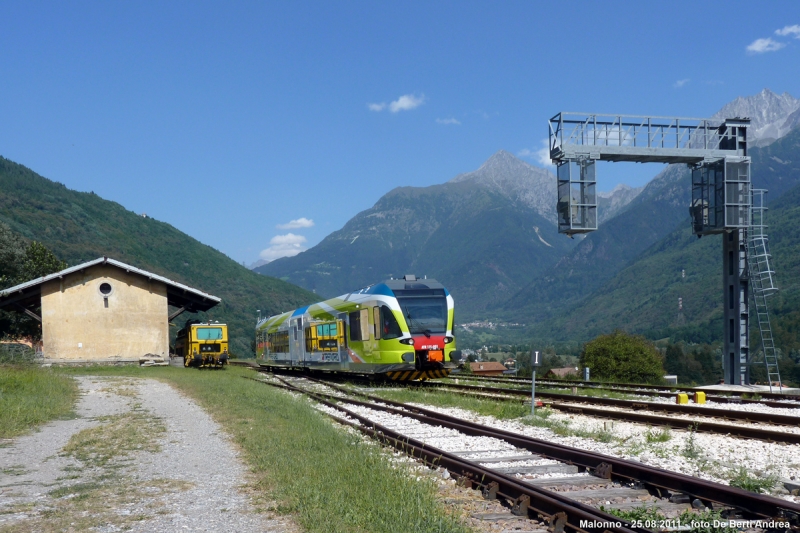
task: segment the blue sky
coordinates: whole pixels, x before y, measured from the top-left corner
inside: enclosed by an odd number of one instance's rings
[[[395,187],[436,185],[477,167],[502,148],[535,165],[547,134],[547,119],[561,111],[708,117],[730,100],[768,89],[800,97],[800,38],[791,28],[800,23],[800,2],[778,2],[594,2],[301,2],[0,1],[0,154],[70,188],[89,191],[170,224],[242,263],[312,246]],[[597,170],[601,190],[609,190],[618,182],[643,185],[657,170],[643,165],[606,164]]]

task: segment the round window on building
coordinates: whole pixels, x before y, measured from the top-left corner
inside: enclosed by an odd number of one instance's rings
[[[104,296],[106,296],[110,295],[112,291],[112,287],[109,283],[105,282],[104,282],[100,284],[99,289],[100,293]]]

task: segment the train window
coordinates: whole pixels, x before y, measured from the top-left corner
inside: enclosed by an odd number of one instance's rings
[[[350,313],[349,318],[350,316],[350,341],[358,341],[362,340],[360,334],[361,330],[360,323],[360,311],[355,311]]]
[[[350,313],[350,341],[358,341],[369,340],[370,336],[369,323],[369,314],[368,309],[362,309]]]
[[[268,345],[271,352],[276,353],[289,353],[289,339],[287,330],[286,331],[273,333],[268,334]]]
[[[373,307],[373,326],[374,338],[378,341],[381,337],[381,331],[382,327],[381,326],[380,307]]]
[[[208,327],[198,328],[195,331],[197,340],[222,340],[223,338],[222,328]]]
[[[389,307],[383,304],[380,308],[380,322],[382,330],[381,335],[383,339],[393,339],[402,336],[402,332],[398,323],[393,313]]]

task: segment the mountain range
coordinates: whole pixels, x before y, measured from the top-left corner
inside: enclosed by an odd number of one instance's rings
[[[600,198],[600,227],[581,240],[567,239],[555,231],[555,176],[549,171],[526,164],[504,150],[491,156],[480,168],[433,187],[395,189],[316,246],[296,256],[258,267],[256,271],[287,280],[329,297],[389,276],[411,272],[436,277],[454,293],[460,320],[496,319],[529,324],[525,334],[545,338],[583,338],[618,327],[641,332],[673,331],[710,324],[720,306],[718,238],[695,239],[690,232],[688,214],[691,192],[689,172],[685,165],[669,165],[641,189],[619,188]],[[768,188],[773,201],[800,182],[797,153],[800,134],[796,126],[800,101],[786,93],[778,95],[766,89],[757,95],[739,98],[724,106],[715,116],[751,117],[750,139],[753,186]],[[649,280],[661,280],[660,267],[673,279],[655,292]],[[684,290],[672,286],[676,270],[685,272]],[[681,318],[677,312],[678,292],[689,294]]]

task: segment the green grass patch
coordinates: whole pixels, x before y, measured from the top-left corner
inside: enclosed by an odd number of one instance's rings
[[[189,369],[167,367],[155,368],[96,367],[70,371],[104,375],[125,375],[141,377],[156,377],[172,384],[203,406],[229,433],[242,450],[242,456],[252,469],[254,494],[263,495],[263,503],[282,513],[291,513],[305,531],[322,533],[339,532],[464,532],[469,531],[437,501],[435,481],[425,476],[415,481],[408,469],[397,464],[377,446],[363,442],[361,437],[334,425],[307,401],[266,385],[242,378],[257,376],[252,371],[231,366],[221,372],[201,372]]]
[[[157,440],[166,432],[166,427],[163,422],[146,411],[134,408],[134,410],[122,414],[103,417],[99,417],[100,425],[82,430],[72,436],[62,451],[67,455],[72,456],[87,465],[103,467],[137,452],[144,451],[152,454],[161,450]]]
[[[669,441],[672,437],[670,429],[668,427],[661,430],[657,430],[648,427],[648,428],[645,434],[645,441],[648,443],[661,443]]]
[[[774,475],[755,475],[743,467],[739,467],[734,476],[729,481],[730,486],[736,487],[756,493],[769,493],[778,481],[778,477]]]
[[[372,391],[372,394],[389,400],[406,403],[420,403],[442,407],[453,407],[472,411],[485,416],[492,416],[499,419],[509,419],[518,418],[530,413],[530,405],[524,406],[522,402],[497,400],[491,398],[483,399],[472,396],[467,396],[445,391],[427,390],[417,390],[405,387],[389,388]]]
[[[54,419],[62,419],[71,415],[78,395],[77,385],[71,378],[51,369],[45,369],[30,365],[0,365],[0,438],[12,438],[28,432],[32,429]]]
[[[530,404],[525,405],[521,402],[505,401],[499,401],[491,398],[483,399],[443,391],[418,390],[406,388],[388,388],[375,391],[373,394],[391,400],[408,403],[418,403],[442,407],[455,407],[475,412],[481,415],[490,416],[500,419],[516,419],[525,424],[549,429],[559,436],[576,436],[608,443],[619,439],[610,431],[603,430],[595,431],[572,427],[569,420],[551,420],[550,417],[553,412],[550,408],[539,408],[535,410],[534,416],[530,416]]]

